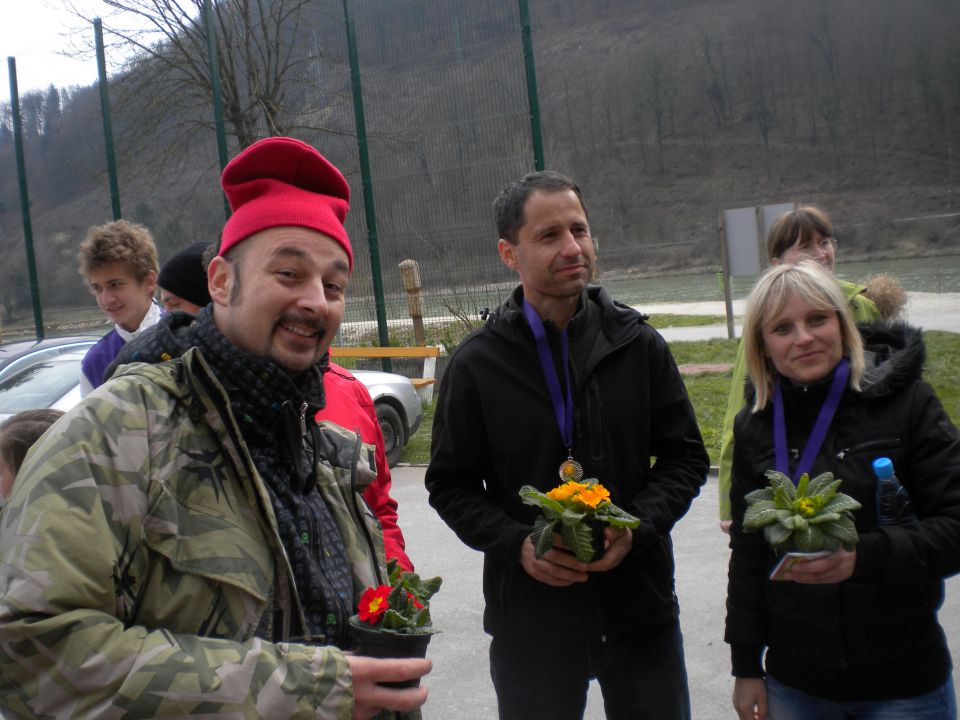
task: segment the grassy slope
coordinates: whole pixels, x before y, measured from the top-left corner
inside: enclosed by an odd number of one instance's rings
[[[935,389],[954,423],[960,420],[960,334],[934,331],[925,332],[927,355],[925,378]],[[725,405],[731,377],[731,371],[686,377],[685,381],[712,463],[716,464],[719,455],[720,433]],[[728,340],[711,340],[707,341],[671,343],[671,348],[679,364],[733,362],[736,354],[736,342]],[[433,414],[433,404],[427,408],[422,426],[406,447],[402,462],[418,464],[428,462]]]

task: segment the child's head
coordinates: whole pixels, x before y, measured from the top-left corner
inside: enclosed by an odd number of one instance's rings
[[[143,226],[122,220],[118,220],[99,226],[91,227],[80,247],[78,256],[80,273],[85,279],[98,304],[114,323],[131,332],[137,330],[150,308],[159,270],[157,250],[149,230]]]
[[[36,409],[17,413],[0,424],[0,498],[5,499],[9,496],[13,483],[28,450],[55,421],[63,415],[63,411],[52,409]]]

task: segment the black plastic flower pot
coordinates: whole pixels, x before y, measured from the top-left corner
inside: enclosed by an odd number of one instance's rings
[[[367,626],[357,619],[353,617],[349,623],[350,632],[354,640],[354,654],[377,658],[424,658],[433,633],[394,633]],[[381,683],[385,686],[400,688],[415,687],[419,686],[419,678],[406,681]]]

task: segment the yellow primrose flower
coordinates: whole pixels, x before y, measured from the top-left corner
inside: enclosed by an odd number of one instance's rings
[[[596,508],[602,502],[609,499],[610,495],[609,491],[598,483],[591,487],[583,489],[573,498],[574,502],[579,502],[591,508]]]
[[[804,517],[812,517],[816,512],[816,505],[813,498],[805,497],[798,500],[797,505],[797,511]]]
[[[574,481],[570,481],[551,490],[546,493],[548,497],[559,502],[563,502],[569,499],[575,494],[583,490],[586,486],[580,483]]]

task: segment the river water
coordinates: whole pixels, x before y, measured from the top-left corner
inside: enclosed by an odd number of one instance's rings
[[[960,293],[960,255],[848,263],[838,262],[834,272],[839,278],[861,282],[877,274],[887,274],[896,278],[907,292],[947,293]],[[716,273],[641,278],[627,277],[603,279],[602,283],[615,299],[629,305],[641,305],[654,303],[701,302],[723,300],[722,286]],[[756,277],[733,278],[732,289],[734,299],[744,298],[756,282]]]

